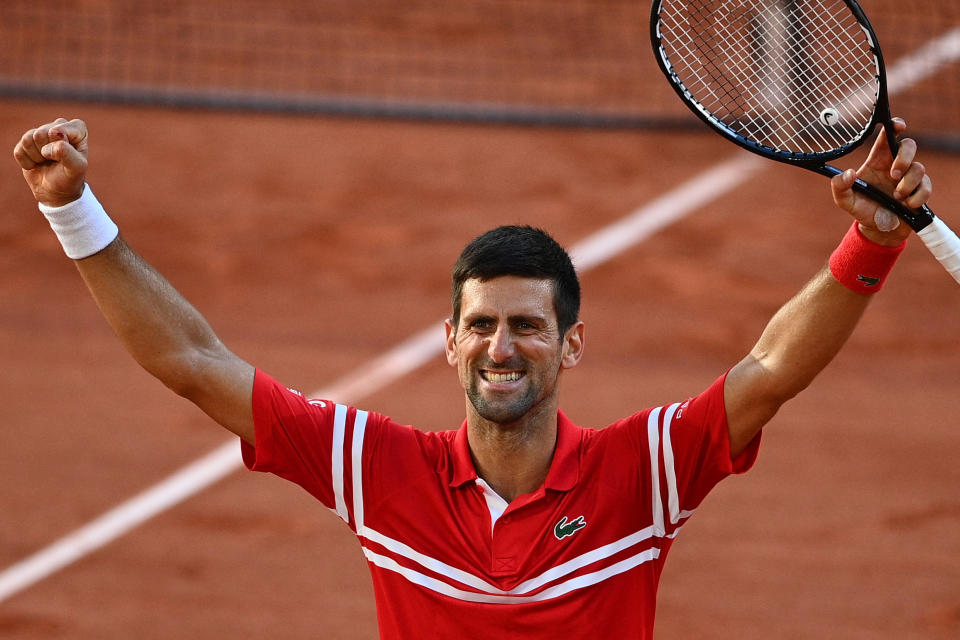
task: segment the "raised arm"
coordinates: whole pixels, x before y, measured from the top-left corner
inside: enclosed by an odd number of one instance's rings
[[[873,146],[867,160],[857,171],[850,170],[832,179],[834,201],[857,221],[857,229],[850,230],[833,268],[826,266],[793,298],[774,315],[751,352],[728,373],[724,390],[733,456],[742,451],[785,402],[807,387],[847,341],[871,299],[867,282],[862,290],[855,290],[857,282],[842,284],[833,273],[848,264],[861,260],[888,261],[889,266],[910,232],[908,227],[874,202],[851,190],[856,176],[892,194],[914,209],[924,203],[933,191],[923,165],[914,161],[916,146],[913,140],[903,139],[897,158],[892,158],[882,133]],[[902,121],[896,121],[898,132],[905,130]]]
[[[53,227],[109,324],[138,363],[175,392],[193,402],[216,421],[252,445],[254,436],[251,400],[254,368],[230,352],[220,341],[201,314],[116,234],[116,228],[99,208],[85,182],[88,146],[88,130],[83,121],[59,119],[25,133],[15,148],[14,155],[38,203],[44,206]]]

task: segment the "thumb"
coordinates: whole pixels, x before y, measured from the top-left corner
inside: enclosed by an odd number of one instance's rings
[[[40,151],[45,160],[67,164],[76,164],[80,159],[78,151],[67,142],[58,140],[45,144]]]
[[[849,169],[835,176],[831,180],[831,185],[833,198],[838,207],[850,213],[853,212],[856,196],[852,188],[858,175],[854,169]]]
[[[47,160],[63,164],[65,169],[82,170],[86,167],[86,159],[84,154],[76,147],[71,142],[66,133],[62,129],[52,128],[49,133],[50,142],[41,147],[40,152],[43,157]]]

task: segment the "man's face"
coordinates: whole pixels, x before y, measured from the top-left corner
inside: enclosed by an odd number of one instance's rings
[[[582,348],[582,323],[577,323],[561,337],[554,308],[554,288],[551,280],[505,276],[486,281],[471,279],[464,283],[459,324],[455,328],[447,321],[447,357],[450,364],[457,367],[460,380],[470,404],[479,416],[494,423],[505,424],[516,422],[548,399],[556,401],[559,371],[576,365]]]

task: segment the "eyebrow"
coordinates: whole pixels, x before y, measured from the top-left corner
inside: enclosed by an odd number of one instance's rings
[[[514,314],[507,317],[506,321],[510,324],[516,324],[522,322],[528,322],[545,326],[549,325],[548,319],[544,316],[537,314]],[[499,317],[495,315],[481,312],[475,312],[462,316],[461,321],[465,324],[482,320],[487,320],[496,322],[499,321]]]

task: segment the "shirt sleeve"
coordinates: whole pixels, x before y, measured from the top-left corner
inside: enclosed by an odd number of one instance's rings
[[[636,457],[638,499],[651,510],[651,516],[655,531],[660,535],[670,534],[688,518],[720,480],[732,474],[744,473],[751,468],[757,456],[760,440],[759,434],[739,456],[731,458],[724,398],[724,374],[702,393],[687,400],[642,411],[614,425],[614,438],[627,437]]]
[[[353,460],[350,454],[350,445],[355,437],[362,438],[370,416],[365,412],[326,400],[308,399],[299,392],[284,386],[258,369],[255,374],[252,405],[255,429],[255,447],[241,441],[241,449],[244,463],[249,470],[272,473],[299,485],[330,509],[335,511],[350,524],[351,486],[346,480],[351,476]]]
[[[724,402],[725,373],[702,393],[679,404],[662,408],[658,426],[663,474],[668,485],[675,483],[680,510],[692,511],[719,481],[731,474],[742,474],[752,468],[758,454],[761,437],[760,432],[737,458],[731,458],[729,433]]]

